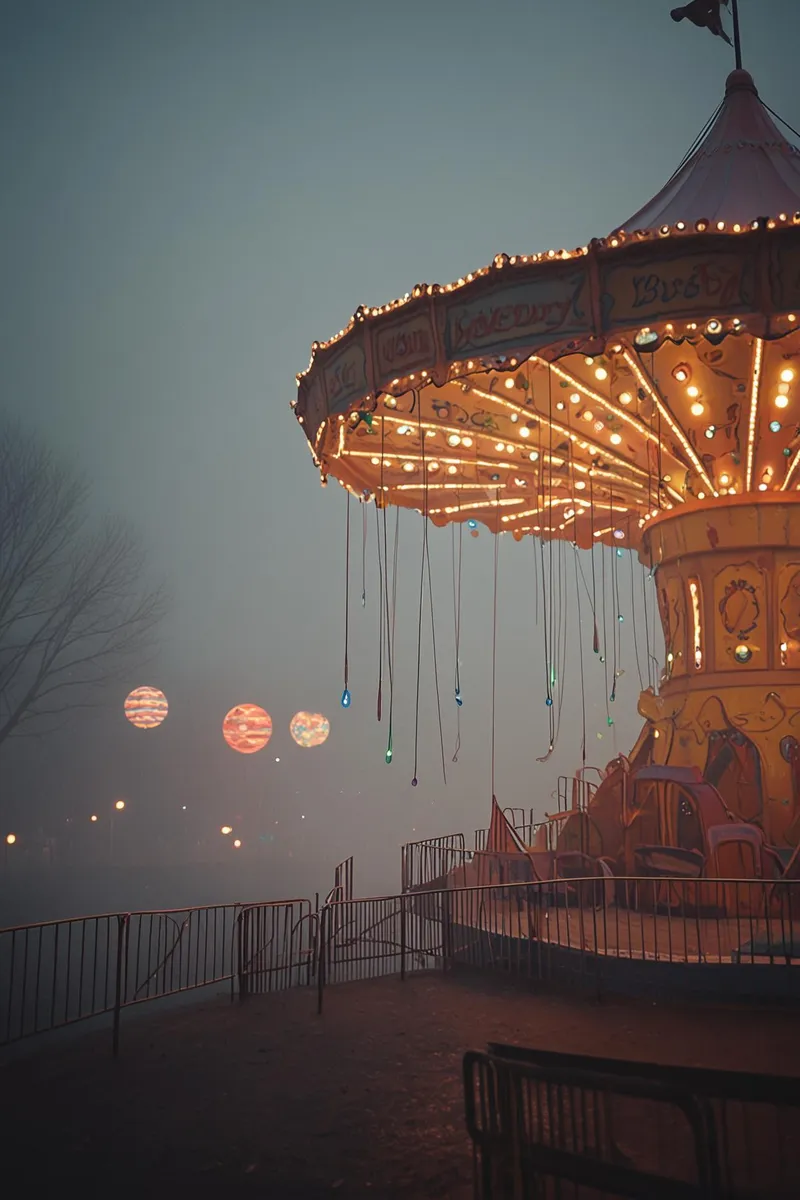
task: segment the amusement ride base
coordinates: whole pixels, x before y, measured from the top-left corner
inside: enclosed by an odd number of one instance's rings
[[[658,696],[649,689],[640,695],[639,712],[648,721],[636,750],[647,740],[652,764],[698,768],[737,818],[761,825],[768,843],[796,845],[799,830],[798,799],[800,739],[800,497],[795,493],[765,493],[759,496],[728,496],[723,503],[687,505],[654,518],[639,549],[642,562],[653,567],[668,660]]]

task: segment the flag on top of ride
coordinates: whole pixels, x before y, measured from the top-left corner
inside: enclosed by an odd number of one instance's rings
[[[706,28],[716,36],[723,38],[729,45],[733,45],[722,24],[721,10],[723,5],[727,8],[729,0],[692,0],[692,2],[681,7],[675,8],[671,11],[672,19],[677,22],[687,19],[700,28]]]

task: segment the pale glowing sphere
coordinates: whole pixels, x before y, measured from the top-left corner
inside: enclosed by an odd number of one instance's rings
[[[156,688],[143,686],[133,690],[127,697],[124,703],[124,711],[127,718],[135,727],[145,729],[155,728],[163,722],[168,713],[168,702],[163,692]]]
[[[227,836],[232,832],[232,828],[228,825],[223,825],[220,830],[221,834]]]
[[[324,715],[302,711],[295,714],[290,723],[290,733],[294,741],[303,748],[312,748],[323,744],[328,738],[330,731],[330,722]]]
[[[783,383],[791,383],[794,379],[794,372],[791,368],[787,368],[783,370],[782,369],[780,377]]]
[[[115,808],[118,812],[124,810],[125,806],[125,800],[120,799],[115,802]]]
[[[234,848],[238,849],[242,846],[241,840],[237,839],[233,841],[233,844]]]
[[[235,707],[228,712],[223,720],[222,729],[225,740],[232,749],[240,753],[247,754],[255,753],[263,749],[268,743],[272,734],[272,720],[268,713],[259,706],[247,703]]]
[[[16,843],[16,836],[13,832],[6,835],[6,842],[8,845],[12,845]]]
[[[93,824],[98,821],[98,818],[96,814],[92,814],[94,815],[91,815],[90,820]]]

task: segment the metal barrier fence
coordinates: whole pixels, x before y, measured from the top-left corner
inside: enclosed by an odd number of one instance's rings
[[[443,881],[451,870],[468,864],[472,859],[472,852],[466,849],[463,832],[403,845],[401,851],[401,892],[407,892],[428,885],[436,886],[436,882]]]
[[[549,1195],[544,1180],[558,1181],[554,1193],[565,1198],[587,1194],[579,1186],[591,1181],[593,1196],[659,1196],[790,1197],[800,1193],[800,1081],[788,1077],[658,1065],[490,1043],[488,1054],[468,1053],[464,1060],[465,1109],[474,1151],[477,1193],[480,1197]]]
[[[542,982],[562,983],[591,990],[641,991],[643,980],[656,988],[672,981],[684,991],[719,991],[753,988],[762,995],[800,995],[800,973],[790,969],[800,962],[800,881],[658,879],[589,877],[541,882],[430,889],[389,897],[362,899],[326,905],[320,913],[318,990],[320,998],[326,984],[442,966],[500,970]],[[666,980],[663,968],[681,969]],[[789,974],[777,972],[779,965],[789,967]]]
[[[493,883],[476,887],[436,888],[387,897],[330,900],[317,913],[305,899],[249,905],[238,904],[77,918],[0,931],[0,1045],[106,1014],[113,1014],[113,1045],[117,1052],[121,1010],[135,1004],[225,982],[242,996],[317,983],[319,1011],[328,984],[419,970],[465,966],[506,971],[534,980],[631,993],[673,983],[679,977],[685,993],[725,991],[800,998],[800,920],[800,881],[588,877],[529,883]],[[346,877],[332,895],[345,891]],[[441,855],[461,852],[444,846]]]
[[[84,917],[0,930],[0,1046],[105,1015],[112,1015],[113,1052],[118,1052],[121,1011],[129,1006],[228,981],[232,998],[237,984],[242,995],[310,982],[314,967],[315,917],[307,899],[252,905],[234,904]]]
[[[244,906],[237,918],[237,977],[240,997],[312,984],[315,970],[318,914],[312,910],[309,900],[299,899],[276,903]]]

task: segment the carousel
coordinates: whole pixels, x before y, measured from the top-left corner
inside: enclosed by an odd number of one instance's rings
[[[747,72],[738,67],[727,78],[724,98],[702,137],[659,193],[607,236],[577,248],[498,257],[447,285],[419,284],[392,304],[359,308],[345,329],[326,343],[315,343],[293,407],[323,482],[333,476],[362,504],[415,509],[435,525],[459,524],[550,545],[559,540],[614,561],[631,552],[654,587],[666,651],[660,674],[637,699],[643,727],[634,747],[599,771],[593,784],[581,766],[559,807],[526,840],[494,803],[486,852],[527,858],[537,876],[559,871],[559,857],[578,854],[624,876],[647,870],[717,878],[773,878],[795,872],[800,838],[800,151],[784,135]],[[602,650],[596,611],[582,622],[595,654]]]

